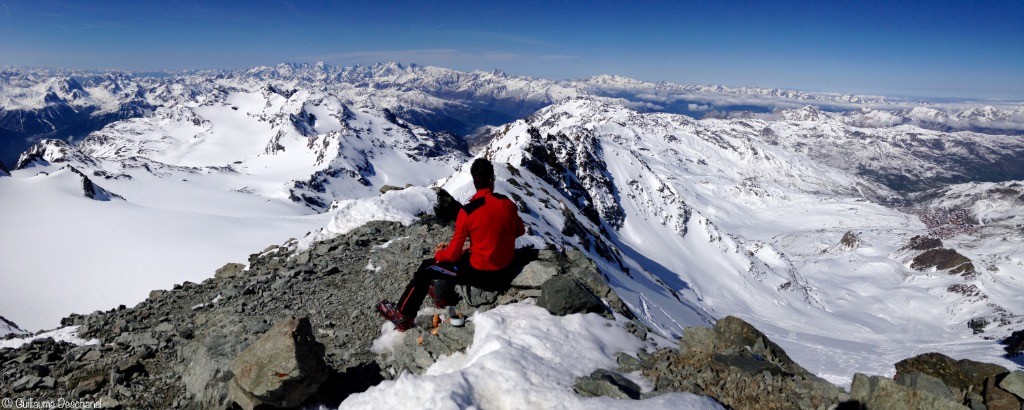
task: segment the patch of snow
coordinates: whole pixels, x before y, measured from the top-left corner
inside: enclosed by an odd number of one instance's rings
[[[341,200],[332,204],[333,216],[327,226],[318,232],[306,236],[298,241],[297,247],[299,251],[308,249],[313,243],[342,235],[371,221],[395,221],[407,226],[418,220],[422,214],[431,213],[437,202],[437,194],[430,188],[413,186],[400,190],[389,191],[377,197]]]
[[[5,340],[0,340],[0,348],[7,348],[16,349],[35,340],[39,340],[48,338],[52,338],[58,342],[65,342],[77,345],[94,345],[99,344],[99,339],[94,339],[86,340],[78,337],[78,326],[68,326],[26,337],[20,338],[16,338]]]
[[[517,303],[474,314],[473,319],[475,330],[473,343],[466,351],[441,358],[421,375],[403,373],[396,380],[383,382],[365,392],[352,395],[341,404],[340,408],[439,409],[494,408],[563,408],[586,409],[680,408],[717,409],[722,407],[709,398],[690,394],[677,393],[640,401],[581,397],[572,390],[577,377],[586,376],[598,368],[613,369],[617,367],[615,352],[635,353],[644,348],[643,343],[625,330],[623,320],[612,321],[595,314],[575,314],[562,317],[553,316],[544,309],[528,303]],[[393,343],[393,335],[388,336],[388,329],[382,329],[383,336],[375,346]]]

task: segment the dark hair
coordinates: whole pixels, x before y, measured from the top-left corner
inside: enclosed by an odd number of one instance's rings
[[[490,161],[484,158],[478,158],[472,163],[470,172],[474,182],[474,185],[477,190],[487,188],[493,188],[494,171],[493,166]]]

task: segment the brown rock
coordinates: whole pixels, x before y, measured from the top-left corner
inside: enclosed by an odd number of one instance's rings
[[[277,323],[255,342],[239,354],[232,363],[233,379],[229,386],[229,397],[243,408],[249,410],[262,405],[277,407],[295,407],[315,393],[319,386],[327,378],[327,367],[324,359],[325,347],[314,339],[311,325],[308,318],[290,318]]]
[[[997,379],[1002,379],[1002,377],[990,377],[985,380],[984,392],[983,395],[985,404],[988,410],[1021,410],[1022,407],[1021,402],[1016,396],[997,386]]]

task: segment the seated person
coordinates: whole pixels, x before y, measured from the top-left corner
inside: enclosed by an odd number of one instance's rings
[[[514,202],[503,195],[494,193],[494,169],[489,160],[481,158],[474,161],[471,167],[471,174],[477,191],[470,201],[458,213],[451,243],[438,245],[433,258],[424,260],[401,296],[397,306],[386,300],[379,303],[376,308],[384,317],[395,324],[396,330],[404,331],[414,326],[414,317],[428,293],[433,299],[436,307],[440,308],[454,303],[457,297],[454,293],[454,285],[459,284],[481,284],[502,279],[506,268],[512,263],[515,249],[515,239],[525,233],[525,228]],[[469,251],[464,253],[464,244],[467,238],[471,241]]]

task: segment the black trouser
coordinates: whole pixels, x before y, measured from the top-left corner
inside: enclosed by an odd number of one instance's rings
[[[507,269],[492,271],[477,270],[470,265],[468,251],[456,263],[436,263],[433,258],[425,259],[419,267],[399,300],[397,308],[405,317],[410,318],[414,317],[425,299],[432,284],[434,285],[434,295],[452,303],[456,300],[455,286],[459,284],[487,288],[493,287],[506,278],[504,274]]]

